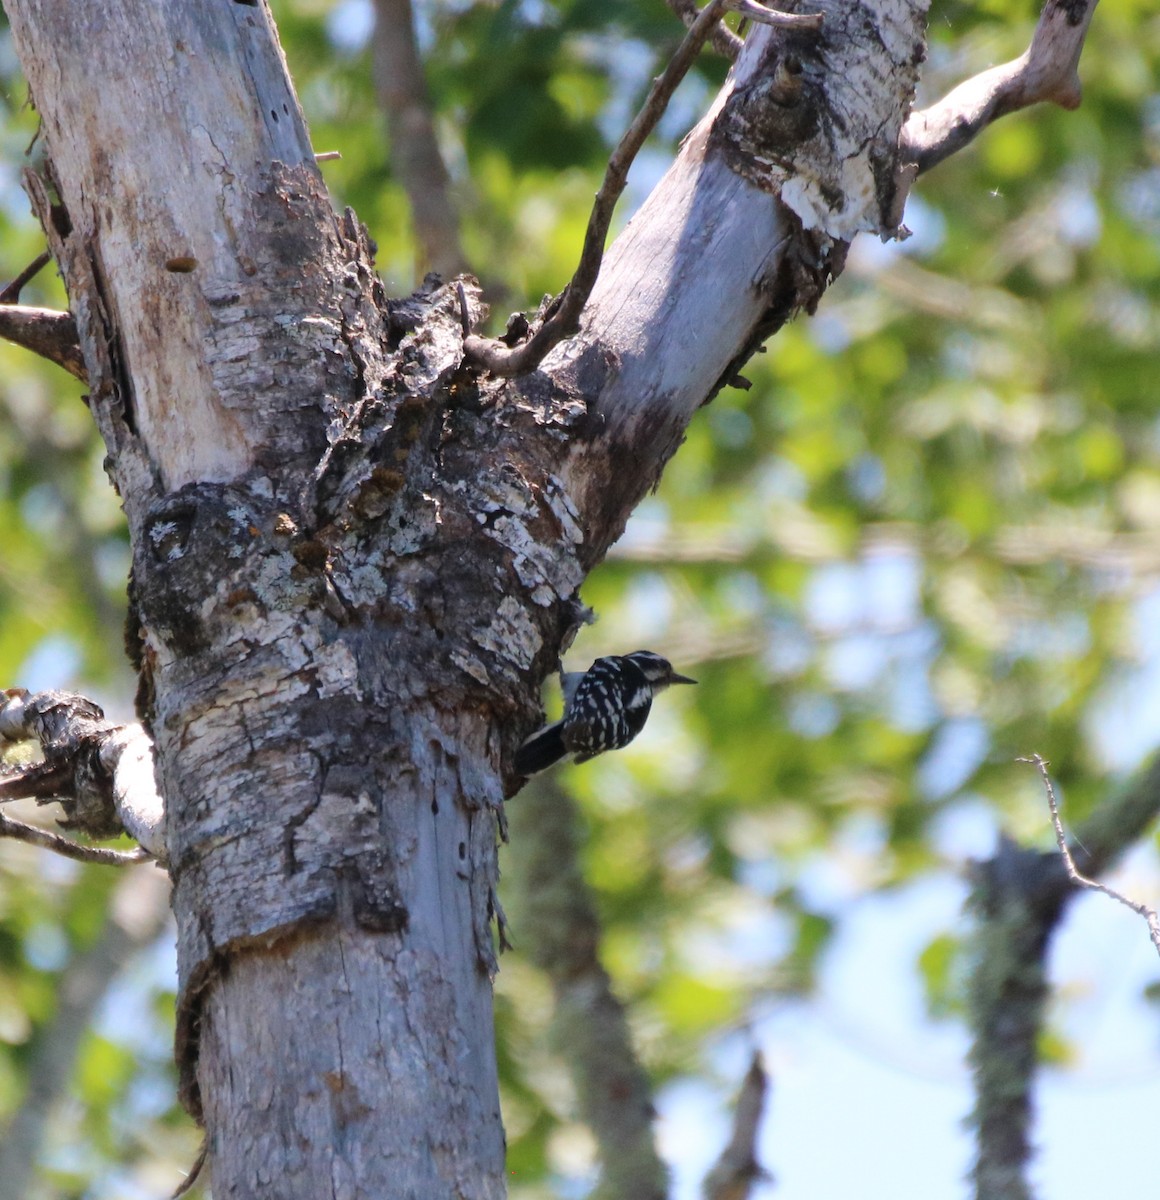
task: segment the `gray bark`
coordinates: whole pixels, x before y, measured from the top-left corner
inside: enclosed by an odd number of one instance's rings
[[[609,256],[578,336],[526,378],[490,381],[464,367],[457,298],[451,289],[388,302],[356,220],[332,214],[266,8],[249,4],[5,0],[19,53],[43,121],[48,165],[27,184],[68,287],[101,429],[130,525],[142,717],[153,733],[179,932],[178,1055],[186,1104],[206,1121],[215,1196],[487,1197],[505,1192],[488,977],[495,970],[490,921],[509,755],[538,718],[538,688],[583,617],[577,591],[679,444],[689,420],[777,325],[818,299],[857,230],[893,231],[906,178],[894,155],[921,50],[922,3],[828,4],[822,39],[762,30],[752,35],[719,101]]]

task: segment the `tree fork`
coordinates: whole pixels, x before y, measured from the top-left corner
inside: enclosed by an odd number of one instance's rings
[[[678,446],[689,420],[773,325],[817,300],[857,230],[893,233],[908,178],[895,151],[920,60],[922,4],[824,4],[824,34],[756,30],[719,100],[604,262],[575,340],[556,347],[530,376],[490,380],[464,362],[458,299],[451,287],[392,302],[382,294],[358,221],[331,211],[266,8],[247,4],[76,6],[64,0],[7,0],[17,46],[43,121],[49,169],[27,185],[67,285],[110,468],[126,509],[133,548],[134,635],[167,823],[179,941],[178,1056],[187,1104],[206,1118],[215,1192],[244,1196],[275,1183],[279,1195],[502,1196],[504,1188],[490,996],[492,906],[507,757],[538,717],[538,689],[583,617],[577,591]],[[850,36],[868,20],[882,22],[879,39]]]

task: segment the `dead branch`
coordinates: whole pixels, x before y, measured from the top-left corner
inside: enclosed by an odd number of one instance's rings
[[[759,0],[726,0],[726,8],[739,13],[753,22],[779,28],[801,31],[819,31],[823,24],[823,16],[819,14],[802,14],[785,12],[765,7]]]
[[[25,823],[0,813],[0,837],[8,837],[49,850],[62,856],[82,862],[114,866],[128,866],[151,860],[152,856],[141,848],[124,852],[107,848],[87,846],[70,840],[52,832]]]
[[[1127,907],[1145,919],[1153,944],[1160,954],[1160,917],[1155,909],[1130,899],[1114,889],[1082,874],[1077,868],[1064,831],[1054,788],[1048,770],[1049,763],[1041,755],[1035,754],[1015,761],[1030,763],[1037,768],[1044,784],[1058,847],[1070,880],[1077,885],[1102,893]]]
[[[0,336],[58,365],[82,382],[87,382],[87,372],[80,348],[75,321],[70,313],[43,308],[5,303],[0,303]]]
[[[769,1180],[770,1174],[758,1163],[756,1151],[757,1138],[769,1087],[769,1081],[760,1052],[755,1052],[737,1099],[731,1139],[703,1183],[703,1200],[746,1200],[755,1184]]]
[[[1088,27],[1098,0],[1046,0],[1028,51],[1017,59],[981,73],[952,90],[945,98],[928,108],[912,113],[904,126],[901,141],[902,161],[916,163],[921,174],[964,147],[983,129],[998,118],[1045,100],[1070,110],[1079,106],[1081,99],[1081,87],[1077,68]]]
[[[5,287],[0,292],[0,305],[9,305],[18,303],[22,289],[45,266],[51,261],[51,255],[48,251],[44,251],[36,257],[30,265],[23,270]]]
[[[735,61],[743,45],[743,39],[724,25],[716,24],[710,35],[709,42],[715,52],[731,61]],[[679,17],[687,29],[691,29],[698,16],[695,0],[666,0],[670,10]]]
[[[421,274],[429,269],[448,279],[468,269],[460,242],[458,218],[451,194],[451,179],[438,144],[432,108],[414,28],[414,15],[411,0],[375,0],[375,25],[372,45],[376,91],[388,122],[391,167],[406,192],[423,262]]]
[[[611,155],[588,222],[580,261],[573,278],[549,310],[545,321],[529,340],[512,349],[501,342],[472,335],[464,340],[464,353],[469,362],[498,376],[511,376],[533,370],[555,345],[579,331],[579,318],[597,280],[603,256],[605,242],[615,206],[624,188],[632,161],[664,112],[669,100],[725,11],[739,0],[712,0],[703,8],[662,74],[656,78],[643,106]],[[770,24],[781,24],[784,16],[759,7],[761,18],[746,10],[750,18]],[[806,19],[809,28],[820,28],[821,16],[812,16]]]
[[[0,738],[14,742],[33,740],[40,742],[43,760],[9,767],[0,778],[0,803],[30,796],[42,804],[59,800],[66,816],[60,823],[97,840],[128,833],[138,841],[142,849],[129,855],[79,846],[74,842],[7,818],[1,832],[86,861],[125,863],[152,857],[165,862],[164,809],[154,778],[151,740],[139,724],[119,725],[105,720],[101,708],[83,697],[58,691],[29,694],[22,689],[7,690],[0,712]]]

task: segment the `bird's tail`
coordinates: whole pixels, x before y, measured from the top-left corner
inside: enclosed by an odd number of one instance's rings
[[[567,752],[563,739],[563,721],[544,727],[526,739],[516,752],[514,763],[515,770],[521,775],[528,776],[546,769],[564,757]]]

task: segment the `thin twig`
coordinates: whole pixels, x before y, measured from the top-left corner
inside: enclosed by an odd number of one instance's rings
[[[0,837],[10,837],[54,852],[77,861],[122,867],[153,860],[153,856],[140,848],[125,852],[105,848],[85,846],[53,833],[27,824],[0,813]]]
[[[0,293],[0,304],[17,304],[23,287],[51,261],[51,254],[47,251],[42,251],[33,262],[16,276]]]
[[[723,24],[718,24],[712,30],[709,41],[714,51],[731,61],[735,61],[743,45],[743,39]],[[698,13],[695,0],[666,0],[669,9],[680,18],[686,28],[691,28],[697,19]]]
[[[610,157],[603,182],[597,194],[586,231],[580,262],[572,279],[539,330],[528,341],[514,348],[474,335],[464,340],[464,356],[473,364],[500,376],[511,376],[533,370],[555,345],[578,332],[580,315],[596,283],[602,262],[605,242],[615,206],[624,189],[630,167],[640,149],[657,124],[677,86],[682,80],[725,11],[738,0],[712,0],[703,8],[662,74],[656,78],[642,107]],[[780,24],[784,15],[759,7],[761,18],[749,12],[751,19]],[[820,28],[822,17],[810,16],[806,22],[809,28]]]
[[[1080,886],[1100,892],[1127,907],[1146,920],[1152,942],[1160,955],[1160,917],[1155,909],[1130,899],[1114,889],[1082,874],[1076,866],[1064,831],[1054,788],[1048,772],[1049,762],[1037,753],[1027,757],[1020,757],[1015,761],[1028,763],[1035,766],[1039,772],[1046,790],[1050,812],[1058,846],[1070,879]]]
[[[982,129],[1000,117],[1042,101],[1053,102],[1068,110],[1078,107],[1082,96],[1077,67],[1090,21],[1098,0],[1046,0],[1029,49],[1016,60],[991,68],[959,85],[938,103],[910,115],[902,131],[901,161],[916,163],[921,174],[968,144]]]

